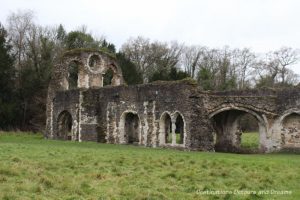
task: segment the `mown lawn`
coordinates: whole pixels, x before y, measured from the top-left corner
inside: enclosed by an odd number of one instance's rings
[[[246,199],[300,199],[300,155],[284,154],[249,155],[201,152],[187,152],[164,149],[155,149],[122,145],[99,144],[91,142],[79,142],[44,140],[41,135],[0,133],[0,199],[109,199]],[[270,194],[259,195],[255,194],[242,194],[206,195],[204,191],[212,190],[228,193],[233,192],[247,192],[251,191],[258,193],[259,191],[270,192],[289,191],[293,194],[280,195]]]

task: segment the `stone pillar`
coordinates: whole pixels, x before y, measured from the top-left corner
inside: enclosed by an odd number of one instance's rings
[[[172,122],[172,132],[171,130],[172,138],[172,145],[176,145],[176,131],[175,133],[176,129],[176,123],[173,119]]]

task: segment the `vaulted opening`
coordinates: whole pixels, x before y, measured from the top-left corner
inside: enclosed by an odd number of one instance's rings
[[[72,140],[72,118],[71,114],[67,111],[63,111],[58,117],[58,122],[57,120],[58,128],[57,137],[60,139],[68,140]]]
[[[140,123],[138,115],[133,113],[126,113],[125,120],[125,128],[124,126],[125,133],[125,141],[129,144],[137,144],[139,143],[140,133]]]
[[[259,151],[261,147],[261,139],[266,133],[266,129],[262,120],[262,119],[253,113],[247,112],[247,110],[229,109],[231,110],[225,110],[216,114],[211,118],[214,127],[215,133],[214,137],[215,147],[215,151],[228,152],[243,152],[250,153]]]

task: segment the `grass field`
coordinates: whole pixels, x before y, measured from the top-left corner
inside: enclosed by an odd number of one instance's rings
[[[259,134],[256,132],[244,132],[241,137],[242,137],[241,142],[241,147],[244,148],[256,149],[259,148]]]
[[[131,199],[270,199],[300,199],[300,155],[286,154],[245,155],[224,153],[188,152],[164,149],[155,149],[123,145],[98,144],[91,142],[77,142],[46,140],[40,135],[1,133],[0,138],[0,199]],[[284,191],[292,194],[244,194],[246,193],[263,192],[276,193]],[[228,193],[221,195],[215,194],[207,195],[209,191]],[[232,192],[240,194],[228,194]]]

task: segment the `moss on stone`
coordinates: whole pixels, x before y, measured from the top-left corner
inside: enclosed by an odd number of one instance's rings
[[[112,59],[116,60],[116,55],[107,51],[105,48],[100,49],[84,48],[79,48],[75,49],[69,50],[63,53],[62,57],[68,56],[81,55],[79,54],[86,52],[84,53],[89,53],[94,52],[101,53],[106,55]]]

